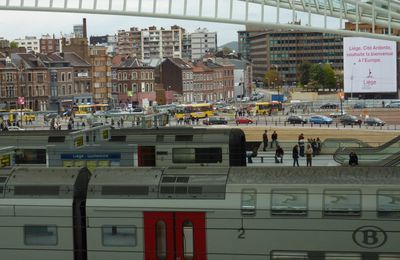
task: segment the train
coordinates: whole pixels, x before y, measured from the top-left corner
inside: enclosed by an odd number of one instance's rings
[[[76,131],[61,131],[47,130],[14,132],[10,131],[0,132],[0,144],[5,147],[9,146],[15,148],[15,163],[20,166],[27,165],[33,165],[62,166],[66,164],[85,166],[88,161],[100,165],[94,158],[99,158],[104,167],[104,162],[113,166],[157,167],[180,166],[222,167],[237,166],[246,166],[246,140],[244,132],[240,129],[218,128],[170,127],[152,129],[125,128],[121,129],[112,129],[108,126],[100,126]],[[85,161],[79,158],[91,158]],[[78,158],[73,160],[70,158]]]
[[[400,260],[400,169],[395,167],[249,167],[182,167],[100,168],[90,171],[86,168],[34,168],[16,167],[7,171],[3,168],[0,177],[0,255],[2,260],[28,259],[33,260],[53,259],[62,260],[138,260],[269,260],[296,260],[301,259],[324,260]]]

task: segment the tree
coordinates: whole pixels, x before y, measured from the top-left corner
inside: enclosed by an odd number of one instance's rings
[[[224,55],[228,55],[233,52],[231,48],[230,50],[230,48],[225,46],[224,48],[223,46],[223,53]]]
[[[298,80],[299,84],[303,86],[308,84],[310,80],[310,71],[312,64],[309,62],[306,61],[299,65],[298,70],[299,75]]]
[[[10,48],[18,48],[18,43],[14,41],[10,42]]]
[[[277,85],[281,84],[281,79],[279,73],[276,69],[270,69],[265,73],[264,78],[264,85],[268,86],[269,87],[273,86],[274,87],[279,86]]]
[[[317,64],[312,64],[310,70],[310,80],[308,85],[311,87],[316,89],[317,90],[320,86],[324,84],[324,72],[321,65]]]
[[[331,92],[331,90],[336,88],[336,83],[337,85],[335,74],[335,72],[330,64],[325,64],[322,66],[323,76],[322,85],[325,87],[323,88],[327,87]]]

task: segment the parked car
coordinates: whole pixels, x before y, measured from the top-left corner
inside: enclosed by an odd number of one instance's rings
[[[367,117],[366,119],[365,117],[364,124],[371,126],[384,126],[385,124],[386,123],[382,120],[376,117]]]
[[[353,108],[356,109],[362,109],[368,107],[364,104],[366,103],[357,103],[353,105]]]
[[[344,115],[340,118],[340,122],[344,125],[360,125],[362,122],[362,120],[355,116],[351,115]]]
[[[8,130],[11,131],[24,131],[26,130],[17,126],[8,126]]]
[[[320,106],[320,109],[338,109],[339,107],[339,105],[338,104],[330,103],[325,103],[327,104],[322,104],[324,105]]]
[[[326,116],[320,115],[313,115],[315,116],[311,116],[308,121],[311,123],[316,124],[330,124],[334,121],[332,119]]]
[[[226,119],[225,118],[213,117],[209,117],[211,118],[207,118],[203,120],[203,124],[208,125],[226,125],[228,123]]]
[[[307,123],[308,121],[307,119],[301,116],[296,115],[292,115],[288,117],[287,120],[290,124],[298,124]]]
[[[245,117],[238,117],[237,119],[236,117],[236,121],[235,119],[237,125],[240,124],[252,124],[253,122],[253,120],[249,118]]]
[[[345,111],[337,111],[332,113],[331,114],[330,112],[329,117],[334,118],[338,118],[343,116],[347,114]]]
[[[400,108],[400,101],[391,101],[387,106],[386,104],[386,108]]]

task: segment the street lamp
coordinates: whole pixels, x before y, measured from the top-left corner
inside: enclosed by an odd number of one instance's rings
[[[354,66],[357,64],[354,62],[352,67],[351,82],[351,101],[353,98],[353,88],[354,74]]]

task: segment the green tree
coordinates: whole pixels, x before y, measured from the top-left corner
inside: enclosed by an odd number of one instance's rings
[[[10,48],[18,48],[18,43],[14,41],[10,42]]]
[[[281,83],[281,79],[279,73],[276,69],[270,69],[265,73],[264,78],[264,85],[269,87],[273,86],[274,87],[279,86]]]
[[[337,85],[335,74],[335,72],[330,64],[324,64],[322,67],[323,75],[323,79],[321,83],[325,89],[327,87],[331,92],[331,90],[336,88],[336,83]]]
[[[225,46],[224,48],[223,46],[223,54],[226,55],[230,55],[228,54],[232,53],[232,49],[230,49],[230,48]]]
[[[306,61],[299,65],[298,70],[298,82],[303,86],[308,84],[310,80],[310,71],[312,64],[309,62]]]
[[[313,64],[310,69],[310,80],[308,85],[310,88],[314,88],[316,90],[322,85],[324,84],[324,72],[321,65],[317,64]]]

